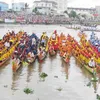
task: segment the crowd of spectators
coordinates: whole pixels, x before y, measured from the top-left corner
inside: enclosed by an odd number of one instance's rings
[[[39,24],[44,23],[48,23],[53,24],[64,23],[68,22],[68,18],[64,17],[66,16],[61,16],[55,15],[57,16],[51,15],[53,16],[49,15],[37,15],[33,13],[18,12],[0,12],[0,21],[3,21],[3,23],[5,19],[11,19],[9,20],[14,19],[16,20],[14,21],[21,23],[21,22],[32,23],[41,23]]]

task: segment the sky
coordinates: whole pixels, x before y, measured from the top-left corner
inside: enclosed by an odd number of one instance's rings
[[[100,0],[68,0],[68,6],[73,7],[78,7],[91,8],[91,7],[100,6]]]
[[[89,8],[93,7],[98,6],[100,5],[100,0],[67,0],[68,2],[68,7],[80,7]],[[5,2],[11,5],[11,1],[18,2],[27,2],[31,7],[32,5],[34,1],[35,0],[0,0],[1,1]]]

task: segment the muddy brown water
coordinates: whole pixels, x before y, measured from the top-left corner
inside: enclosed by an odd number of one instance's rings
[[[70,62],[71,63],[67,64],[60,58],[59,53],[56,56],[52,57],[51,58],[48,54],[44,61],[40,63],[36,60],[35,63],[34,63],[29,66],[23,66],[18,70],[16,74],[13,74],[12,71],[12,67],[11,60],[7,61],[2,67],[0,65],[0,100],[96,100],[96,94],[100,94],[100,85],[99,81],[96,83],[90,83],[90,81],[93,76],[76,61],[74,57],[71,57]],[[0,36],[2,37],[8,30],[12,30],[12,29],[16,32],[18,32],[20,30],[25,30],[28,34],[32,34],[30,33],[34,32],[40,37],[42,33],[42,32],[46,31],[48,35],[49,36],[50,36],[52,32],[56,29],[60,35],[61,31],[62,32],[67,35],[68,34],[72,35],[74,37],[79,41],[79,39],[77,36],[78,31],[65,28],[65,26],[49,25],[0,25]],[[33,94],[26,94],[22,91],[27,87],[30,88],[34,90]],[[43,72],[44,72],[49,75],[47,76],[43,82],[41,79],[39,74]],[[91,32],[87,32],[85,33],[89,36]],[[60,87],[61,91],[57,91]],[[99,33],[97,33],[97,34],[99,38]],[[88,86],[86,85],[91,84]]]

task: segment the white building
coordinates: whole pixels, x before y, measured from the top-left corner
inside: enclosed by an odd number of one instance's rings
[[[71,11],[75,11],[77,14],[79,13],[83,14],[81,13],[86,13],[95,14],[96,13],[96,9],[94,8],[78,8],[68,7],[67,10],[70,14]]]
[[[49,14],[56,13],[57,9],[57,3],[53,1],[43,0],[39,1],[34,1],[34,8],[37,8],[38,12],[42,13],[43,14],[47,14],[48,15]]]
[[[58,12],[60,12],[60,13],[65,11],[66,9],[67,11],[67,2],[68,4],[67,0],[56,0],[58,5],[57,9],[58,7]]]
[[[100,15],[100,6],[96,6],[95,8],[97,12],[98,15]]]
[[[18,3],[12,3],[12,10],[17,11],[23,11],[21,10],[25,9],[25,3],[24,2],[20,2]]]

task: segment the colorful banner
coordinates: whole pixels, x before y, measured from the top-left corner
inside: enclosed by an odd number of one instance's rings
[[[14,19],[5,19],[5,23],[15,23],[17,21]]]

